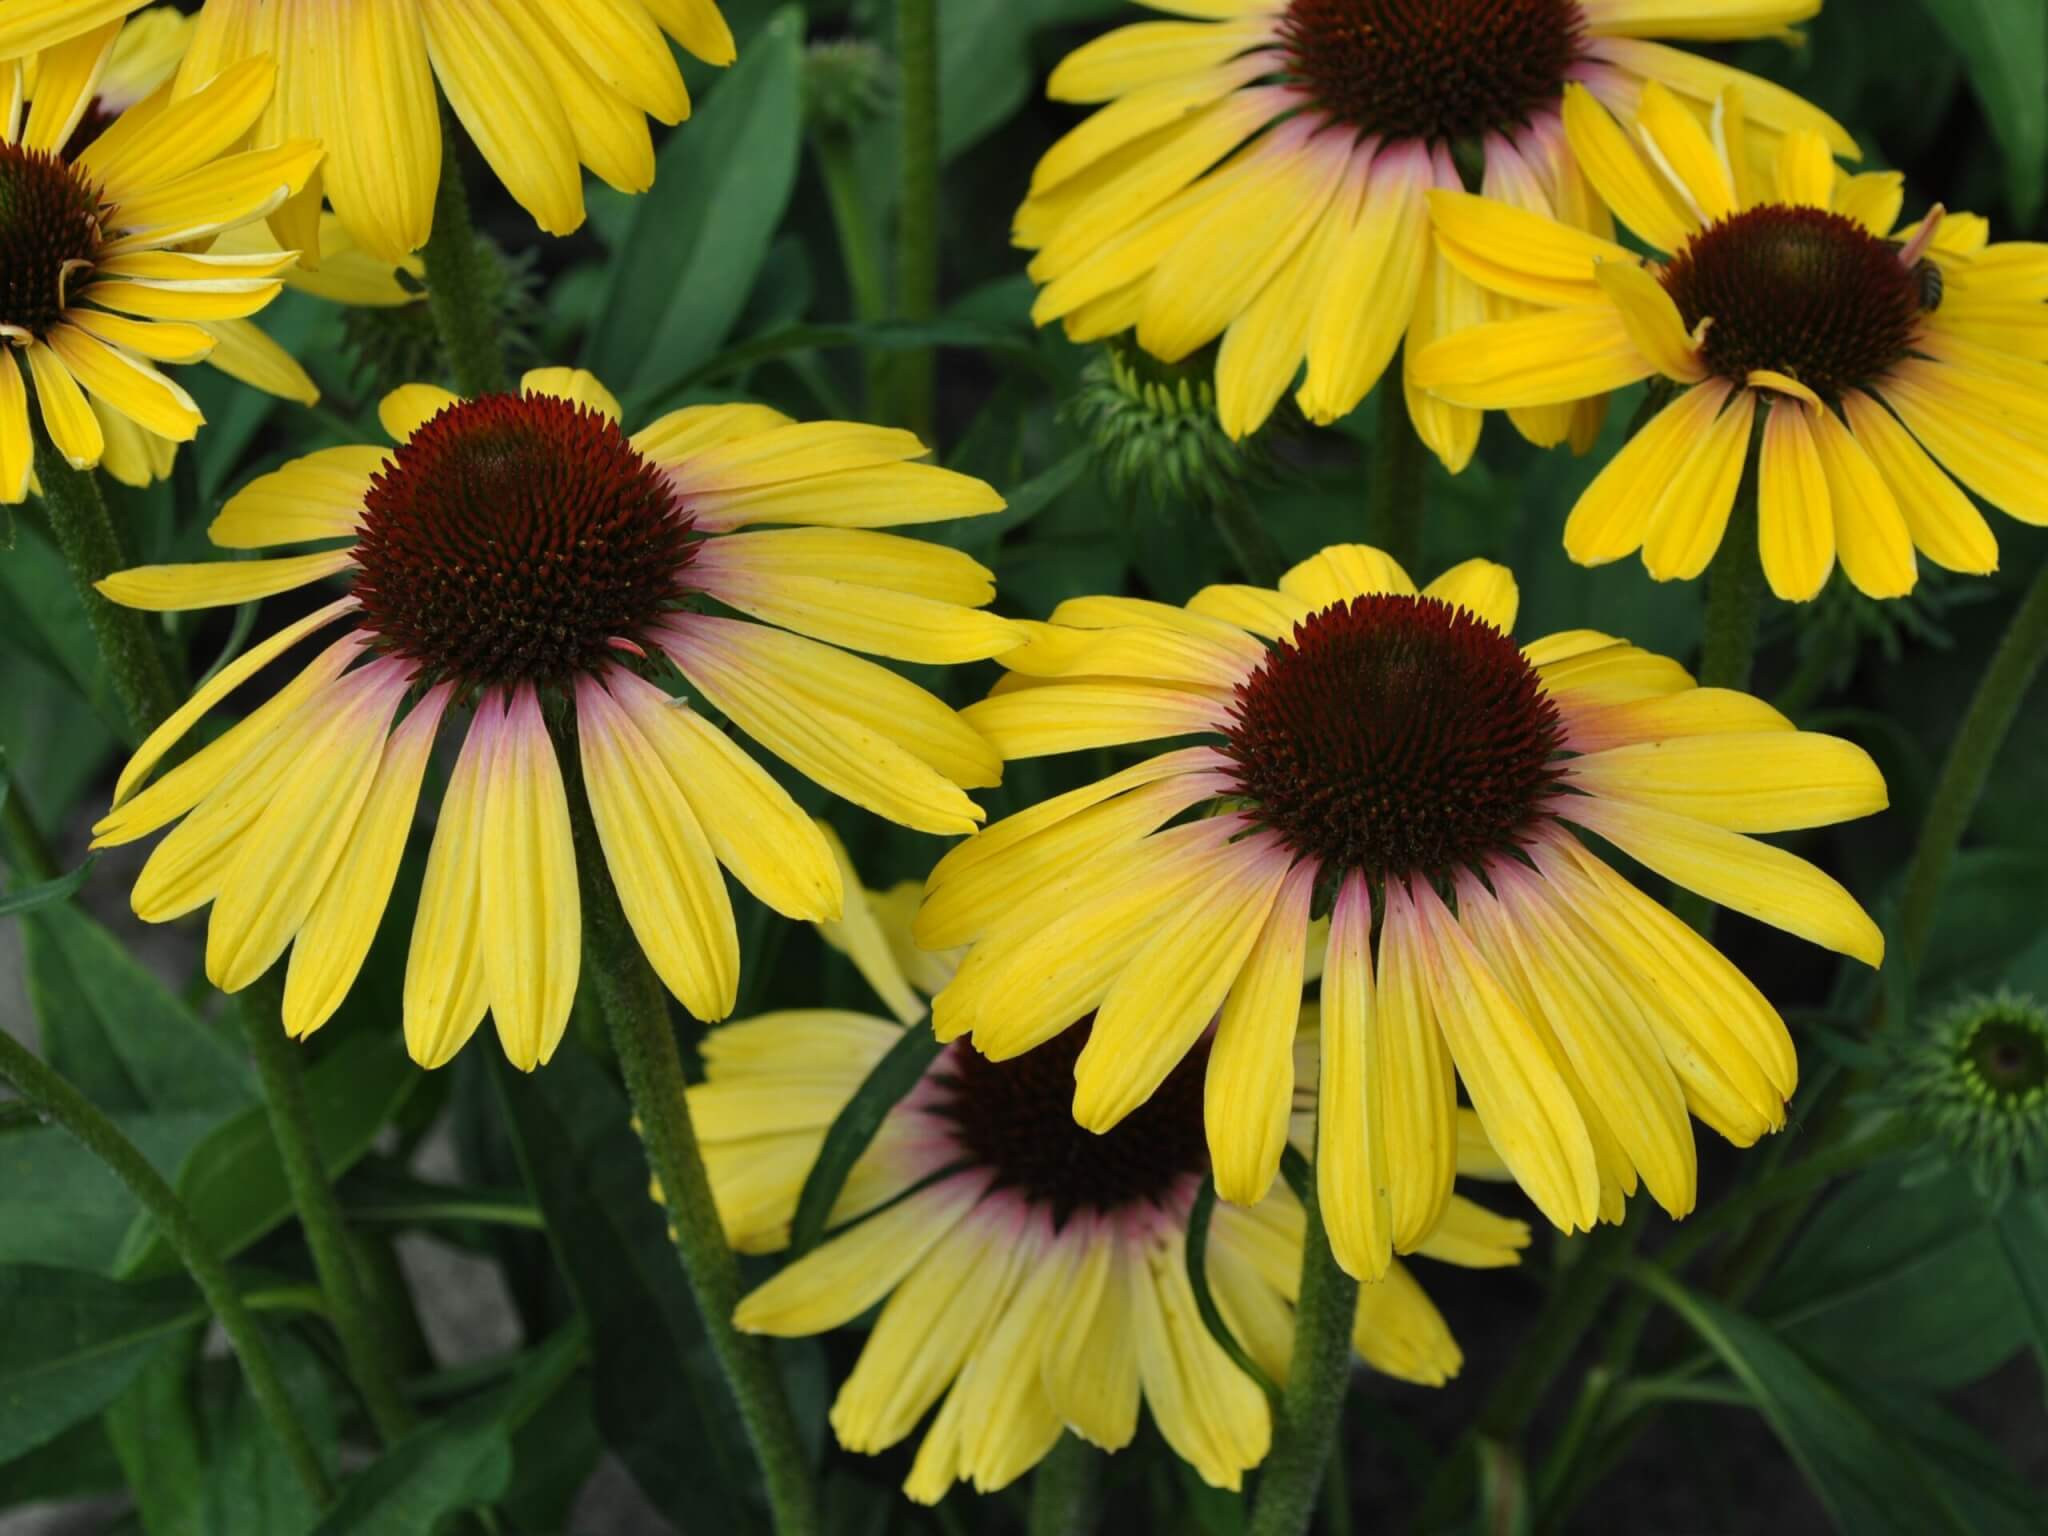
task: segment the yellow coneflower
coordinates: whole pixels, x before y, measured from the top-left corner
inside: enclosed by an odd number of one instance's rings
[[[621,191],[642,192],[652,184],[656,166],[647,118],[673,125],[689,115],[691,101],[667,39],[714,66],[733,62],[734,41],[715,0],[527,0],[350,0],[207,0],[175,87],[182,96],[242,59],[267,52],[278,60],[278,99],[256,131],[259,145],[298,134],[322,139],[330,151],[321,175],[278,221],[284,243],[309,250],[322,191],[358,243],[375,256],[393,262],[424,245],[430,232],[444,146],[436,84],[495,175],[548,234],[569,234],[585,219],[580,165]]]
[[[1425,193],[1462,187],[1457,151],[1484,161],[1479,187],[1486,198],[1606,234],[1608,217],[1588,189],[1559,119],[1564,88],[1578,81],[1621,112],[1632,112],[1646,82],[1662,82],[1704,110],[1735,80],[1753,102],[1751,132],[1765,146],[1789,130],[1820,130],[1844,154],[1856,149],[1842,128],[1793,94],[1652,38],[1704,41],[1773,35],[1819,11],[1820,0],[1255,0],[1143,0],[1154,9],[1199,19],[1145,22],[1112,32],[1067,57],[1048,88],[1055,99],[1106,104],[1041,159],[1014,229],[1041,287],[1033,318],[1062,321],[1075,339],[1099,339],[1135,326],[1138,343],[1172,363],[1221,338],[1216,381],[1221,422],[1234,437],[1256,430],[1307,363],[1297,402],[1322,424],[1348,414],[1380,378],[1405,336],[1409,352],[1510,308],[1433,250]],[[1463,468],[1475,448],[1482,416],[1421,391],[1407,380],[1407,403],[1418,433],[1452,470]],[[1517,410],[1516,426],[1535,442],[1588,444],[1599,426],[1598,406]]]
[[[1075,1115],[1104,1131],[1145,1103],[1221,1013],[1208,1065],[1208,1139],[1224,1197],[1255,1201],[1270,1185],[1286,1132],[1294,1023],[1310,916],[1329,911],[1317,1166],[1325,1218],[1340,1262],[1365,1277],[1431,1232],[1451,1189],[1459,1081],[1493,1144],[1544,1214],[1566,1230],[1617,1216],[1638,1178],[1676,1216],[1695,1202],[1695,1151],[1687,1110],[1743,1146],[1781,1125],[1797,1072],[1791,1040],[1773,1008],[1711,945],[1618,875],[1574,834],[1591,831],[1649,869],[1724,905],[1875,965],[1882,936],[1844,888],[1805,861],[1746,834],[1825,825],[1882,809],[1886,788],[1867,755],[1848,742],[1799,730],[1747,694],[1698,687],[1678,664],[1589,629],[1513,644],[1518,596],[1509,571],[1475,559],[1421,590],[1377,549],[1329,548],[1290,570],[1277,589],[1211,586],[1183,607],[1110,597],[1071,600],[1003,663],[1012,673],[965,716],[1009,759],[1175,737],[1204,738],[1008,818],[948,854],[934,870],[916,931],[925,946],[975,945],[935,1007],[936,1030],[1002,1060],[1033,1049],[1093,1012],[1093,1031],[1076,1064]]]
[[[1438,343],[1416,361],[1417,378],[1443,395],[1476,406],[1568,402],[1653,377],[1678,392],[1588,488],[1566,522],[1565,546],[1577,562],[1597,565],[1637,552],[1658,581],[1699,576],[1718,548],[1748,463],[1753,427],[1761,420],[1758,515],[1762,566],[1774,593],[1791,602],[1815,597],[1838,561],[1849,579],[1870,597],[1902,596],[1917,583],[1916,549],[1942,567],[1981,574],[1997,568],[1997,543],[1986,521],[1949,475],[2024,522],[2048,523],[2048,259],[2039,245],[1989,245],[1983,220],[1941,212],[1894,234],[1904,192],[1897,172],[1843,176],[1818,136],[1788,135],[1770,176],[1750,175],[1667,94],[1646,90],[1636,143],[1587,95],[1569,99],[1565,119],[1582,162],[1622,221],[1669,257],[1647,265],[1626,249],[1546,220],[1448,193],[1434,200],[1441,247],[1463,269],[1546,308]],[[1724,96],[1716,125],[1740,119],[1742,101]]]
[[[1084,1025],[1001,1064],[957,1043],[945,1049],[886,1118],[840,1194],[829,1239],[743,1300],[735,1319],[743,1329],[786,1336],[824,1332],[881,1303],[881,1313],[830,1413],[834,1432],[847,1449],[876,1453],[905,1439],[938,1403],[904,1488],[913,1499],[935,1503],[958,1480],[992,1492],[1030,1470],[1066,1429],[1109,1451],[1131,1442],[1142,1400],[1165,1441],[1210,1484],[1233,1489],[1266,1452],[1272,1430],[1266,1397],[1206,1330],[1195,1307],[1185,1245],[1190,1212],[1209,1165],[1202,1132],[1202,1044],[1172,1072],[1149,1103],[1102,1137],[1080,1129],[1067,1111],[1073,1063],[1088,1033]],[[904,1028],[926,1027],[847,1011],[805,1010],[763,1016],[714,1030],[703,1043],[708,1081],[688,1093],[722,1220],[735,1247],[758,1253],[782,1249],[802,1184],[830,1123]],[[1304,1230],[1303,1210],[1283,1182],[1251,1208],[1217,1206],[1210,1225],[1204,1274],[1222,1317],[1245,1352],[1277,1383],[1288,1375]],[[1360,1292],[1353,1345],[1374,1368],[1419,1385],[1443,1385],[1463,1363],[1451,1331],[1413,1275],[1397,1264]],[[887,996],[917,1002],[892,953],[910,958],[923,985],[942,984],[956,957],[918,953],[905,932],[916,887],[868,894],[866,971]],[[1419,1252],[1470,1268],[1513,1265],[1529,1238],[1527,1227],[1456,1195]],[[1296,1133],[1306,1144],[1314,1114],[1314,1008],[1304,1018]],[[1462,1125],[1461,1171],[1498,1177],[1498,1164],[1475,1125]],[[862,896],[849,871],[849,922]]]
[[[579,969],[580,908],[564,779],[543,713],[570,718],[597,833],[627,917],[661,979],[700,1018],[721,1019],[733,1006],[740,957],[721,864],[775,911],[813,920],[837,911],[842,889],[828,848],[785,791],[720,729],[660,686],[666,665],[765,749],[834,793],[900,823],[938,833],[968,832],[982,816],[961,788],[998,782],[995,752],[934,695],[838,646],[929,664],[988,657],[1017,643],[1018,628],[978,610],[994,593],[988,572],[963,553],[873,529],[992,511],[1002,502],[983,482],[911,461],[926,451],[912,434],[846,423],[801,424],[760,405],[686,407],[626,437],[615,400],[589,374],[551,368],[526,375],[522,393],[463,400],[424,384],[393,391],[380,414],[397,445],[327,448],[256,480],[228,502],[209,533],[225,549],[321,541],[318,553],[117,572],[100,589],[128,606],[175,611],[246,602],[341,574],[352,590],[259,644],[207,683],[140,748],[121,776],[97,845],[129,842],[184,818],[149,857],[132,894],[137,915],[161,922],[212,903],[206,973],[225,991],[248,986],[293,945],[284,998],[285,1029],[303,1036],[333,1014],[359,970],[390,893],[429,755],[444,722],[469,714],[430,852],[404,987],[406,1040],[423,1066],[447,1062],[490,1011],[510,1060],[527,1070],[548,1058],[563,1035]],[[149,773],[214,704],[301,641],[344,621],[349,630],[247,719],[145,788]],[[701,611],[700,595],[761,622]]]
[[[160,34],[123,53],[119,20],[76,36],[31,60],[0,65],[0,86],[10,93],[0,145],[0,262],[7,275],[0,297],[0,503],[23,500],[31,471],[30,404],[20,365],[25,362],[43,423],[57,449],[77,469],[104,464],[117,478],[138,483],[166,472],[174,444],[194,437],[203,417],[188,393],[155,365],[210,360],[234,374],[244,356],[270,357],[246,318],[270,303],[297,254],[221,255],[192,250],[220,233],[261,219],[306,183],[321,158],[319,144],[295,140],[262,151],[226,152],[249,132],[271,98],[274,69],[265,59],[253,59],[211,80],[203,91],[172,107],[159,87],[135,99],[166,45]],[[110,97],[100,89],[116,59],[127,72]]]

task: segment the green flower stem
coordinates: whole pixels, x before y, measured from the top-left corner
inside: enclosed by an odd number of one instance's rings
[[[125,715],[132,745],[179,706],[181,692],[149,619],[143,612],[112,603],[93,584],[130,563],[123,553],[93,471],[74,469],[52,444],[38,419],[35,424],[35,462],[53,537],[70,568],[89,625]]]
[[[1274,587],[1286,570],[1286,562],[1270,531],[1246,495],[1233,488],[1216,501],[1214,514],[1218,531],[1248,582],[1257,586]]]
[[[1414,428],[1398,372],[1391,368],[1378,385],[1379,408],[1371,479],[1366,538],[1421,581],[1422,530],[1426,509],[1428,450]]]
[[[812,134],[811,145],[827,195],[856,321],[871,325],[885,318],[887,308],[887,286],[876,235],[868,215],[868,202],[860,183],[850,135],[825,128]],[[876,403],[881,371],[874,353],[864,350],[865,390],[870,410]]]
[[[239,1012],[260,1079],[272,1129],[289,1188],[349,1370],[380,1440],[394,1444],[414,1426],[415,1418],[401,1391],[350,1247],[343,1214],[331,1182],[320,1159],[305,1093],[298,1048],[284,1033],[281,1021],[283,974],[277,967],[242,992]]]
[[[184,1205],[147,1159],[95,1105],[6,1031],[0,1029],[0,1072],[37,1111],[65,1128],[119,1178],[156,1223],[190,1274],[233,1346],[257,1406],[284,1449],[296,1476],[315,1504],[326,1505],[333,1490],[310,1437],[286,1391],[247,1302],[236,1289],[221,1255],[203,1234]]]
[[[1312,1180],[1301,1190],[1306,1217],[1302,1275],[1297,1307],[1294,1350],[1272,1452],[1260,1477],[1248,1529],[1249,1536],[1305,1536],[1325,1481],[1325,1468],[1338,1436],[1351,1365],[1351,1341],[1359,1284],[1336,1264],[1321,1218]]]
[[[1745,691],[1750,687],[1759,633],[1765,587],[1758,542],[1758,452],[1752,451],[1720,544],[1707,573],[1701,661],[1697,679],[1700,686]],[[1718,909],[1704,897],[1689,890],[1675,890],[1669,903],[1671,910],[1704,937],[1712,939]]]
[[[1033,1474],[1027,1536],[1087,1536],[1095,1527],[1097,1490],[1104,1458],[1100,1452],[1069,1432],[1063,1435]]]
[[[460,137],[451,114],[444,112],[441,171],[429,241],[423,252],[431,312],[459,392],[466,397],[505,392],[510,388],[497,314],[490,300],[490,254],[483,249],[473,225],[458,152]]]
[[[939,109],[938,0],[897,0],[897,47],[902,80],[901,196],[898,229],[898,314],[909,322],[929,321],[936,313],[938,294]],[[894,367],[900,422],[929,445],[934,443],[935,393],[935,355],[929,348],[905,352]]]
[[[793,1413],[765,1339],[741,1334],[732,1323],[742,1286],[736,1258],[726,1243],[687,1103],[686,1082],[662,987],[625,920],[598,838],[576,762],[575,744],[562,743],[582,897],[586,983],[593,987],[609,1028],[652,1171],[659,1182],[674,1243],[708,1337],[762,1469],[777,1536],[816,1536],[823,1529],[816,1491]]]
[[[1924,954],[1948,871],[2013,722],[2048,653],[2048,564],[2043,564],[2015,612],[2004,637],[1986,669],[1945,762],[1906,877],[1898,922],[1898,952],[1891,961],[1916,967]]]
[[[1752,453],[1718,550],[1708,570],[1702,656],[1698,680],[1702,687],[1747,690],[1752,674],[1765,590],[1758,540],[1757,477],[1756,454]]]

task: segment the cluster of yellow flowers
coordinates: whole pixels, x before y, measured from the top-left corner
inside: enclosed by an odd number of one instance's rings
[[[987,484],[930,464],[911,433],[728,403],[633,422],[589,373],[550,367],[477,399],[415,383],[382,401],[388,443],[323,449],[250,482],[219,510],[212,543],[266,557],[124,570],[101,583],[116,604],[189,611],[340,581],[345,589],[209,679],[126,764],[95,847],[159,834],[132,901],[154,923],[208,907],[207,976],[239,991],[287,956],[283,1027],[314,1032],[349,993],[382,920],[442,728],[461,737],[437,812],[405,977],[403,1032],[421,1066],[447,1063],[489,1014],[514,1065],[541,1067],[564,1039],[583,959],[582,807],[631,930],[668,991],[707,1023],[734,1010],[741,951],[722,867],[776,913],[822,925],[875,983],[894,1017],[810,1009],[721,1025],[689,1096],[728,1240],[742,1252],[779,1250],[825,1132],[905,1029],[945,1042],[851,1172],[820,1245],[744,1300],[742,1330],[811,1334],[885,1304],[831,1413],[844,1446],[880,1451],[929,1421],[906,1491],[1008,1484],[1069,1431],[1110,1449],[1131,1441],[1142,1400],[1165,1440],[1210,1483],[1233,1488],[1269,1449],[1269,1399],[1204,1326],[1186,1271],[1190,1214],[1213,1179],[1206,1262],[1217,1310],[1268,1378],[1285,1380],[1307,1213],[1281,1166],[1298,1148],[1337,1262],[1362,1281],[1355,1345],[1380,1370],[1430,1384],[1457,1372],[1458,1346],[1399,1256],[1511,1265],[1529,1231],[1454,1192],[1457,1175],[1511,1182],[1560,1230],[1617,1221],[1639,1186],[1675,1217],[1695,1205],[1694,1118],[1740,1147],[1782,1126],[1799,1069],[1779,1013],[1715,947],[1604,861],[1585,833],[1684,890],[1875,966],[1883,938],[1839,883],[1760,837],[1879,812],[1887,789],[1866,753],[1614,636],[1579,628],[1515,643],[1516,579],[1484,559],[1420,578],[1374,547],[1333,544],[1265,586],[1211,585],[1183,604],[1075,594],[1041,622],[992,615],[993,574],[960,551],[892,529],[999,510]],[[1983,220],[1936,209],[1902,228],[1900,177],[1843,170],[1850,136],[1796,96],[1668,43],[1782,34],[1821,0],[1146,0],[1169,17],[1108,32],[1058,66],[1053,96],[1101,106],[1047,152],[1015,220],[1045,322],[1178,361],[1216,343],[1215,408],[1232,437],[1256,431],[1290,389],[1312,423],[1348,415],[1393,362],[1420,439],[1457,472],[1495,409],[1533,443],[1591,448],[1613,391],[1651,379],[1660,408],[1591,483],[1562,533],[1582,564],[1639,555],[1659,581],[1701,575],[1752,475],[1763,573],[1781,598],[1812,599],[1837,564],[1869,596],[1908,593],[1919,563],[1989,573],[1998,546],[1963,487],[2025,522],[2048,520],[2048,248],[1991,244]],[[21,501],[35,478],[31,412],[69,465],[147,481],[202,424],[194,401],[161,366],[207,360],[262,389],[310,399],[311,380],[250,321],[288,282],[342,303],[403,303],[421,274],[445,154],[439,93],[509,193],[556,235],[583,221],[580,166],[628,192],[653,180],[648,118],[677,123],[690,103],[664,34],[712,65],[735,53],[713,0],[212,0],[191,20],[121,0],[0,0],[5,142],[0,148],[0,498]],[[865,891],[835,841],[737,738],[859,809],[957,842],[921,886]],[[987,826],[973,798],[1015,760],[1152,742],[1164,750]],[[315,635],[319,654],[207,746],[173,757],[206,713]],[[961,711],[870,658],[1004,668],[988,698]]]

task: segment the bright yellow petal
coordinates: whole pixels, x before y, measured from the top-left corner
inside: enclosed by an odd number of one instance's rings
[[[1739,389],[1730,404],[1698,438],[1652,511],[1644,539],[1643,560],[1649,572],[1656,580],[1691,579],[1703,572],[1718,547],[1738,491],[1748,451],[1755,406],[1754,392]]]
[[[1943,568],[1982,575],[1998,569],[1997,541],[1982,513],[1883,406],[1861,391],[1848,391],[1842,404],[1855,439],[1888,482],[1917,549]]]
[[[1758,530],[1762,566],[1773,592],[1784,601],[1804,603],[1818,594],[1832,571],[1835,555],[1835,525],[1825,470],[1816,447],[1810,409],[1797,401],[1780,399],[1771,406],[1764,428],[1759,473]]]
[[[1316,866],[1301,863],[1289,872],[1223,1006],[1211,1048],[1205,1079],[1205,1122],[1218,1193],[1226,1200],[1249,1205],[1264,1197],[1278,1171],[1287,1139],[1295,1089],[1293,1043],[1300,1011],[1309,910],[1315,882]]]
[[[1698,221],[1679,207],[1661,177],[1649,166],[1604,106],[1583,86],[1573,82],[1564,89],[1563,122],[1580,169],[1623,223],[1658,250],[1676,253],[1699,227]]]
[[[138,567],[112,574],[94,585],[104,596],[124,606],[155,611],[182,611],[240,604],[301,587],[353,566],[354,556],[348,549],[322,553],[251,561],[221,561],[199,564]]]
[[[1348,1273],[1371,1281],[1385,1274],[1392,1256],[1392,1219],[1389,1191],[1385,1076],[1379,1069],[1378,1012],[1370,948],[1371,900],[1363,878],[1353,874],[1341,888],[1332,917],[1329,955],[1323,977],[1316,1157],[1317,1199],[1336,1259]]]

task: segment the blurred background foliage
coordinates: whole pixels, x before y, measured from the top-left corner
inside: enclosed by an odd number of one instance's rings
[[[131,1491],[83,1523],[106,1532],[428,1533],[466,1509],[464,1530],[760,1530],[741,1443],[664,1235],[598,1030],[529,1079],[481,1047],[432,1076],[409,1065],[394,1022],[420,839],[376,951],[349,1005],[309,1046],[313,1112],[428,1427],[375,1462],[351,1449],[347,1497],[323,1519],[303,1502],[182,1277],[117,1184],[61,1133],[0,1107],[0,1511]],[[934,532],[995,568],[1004,612],[1041,616],[1065,595],[1120,590],[1175,601],[1238,571],[1195,494],[1155,494],[1146,472],[1163,457],[1209,484],[1220,478],[1198,426],[1117,395],[1104,358],[1029,326],[1030,287],[1006,231],[1035,159],[1078,115],[1040,94],[1061,54],[1134,10],[1110,0],[943,0],[943,312],[927,326],[884,321],[898,128],[884,0],[725,0],[742,61],[724,76],[684,60],[698,112],[663,141],[655,190],[635,199],[592,187],[590,223],[569,240],[545,241],[493,183],[471,178],[481,223],[499,244],[514,365],[581,361],[625,399],[629,426],[689,401],[755,397],[801,416],[869,417],[901,357],[938,349],[940,455],[1006,492],[1006,513]],[[1520,1272],[1447,1275],[1439,1297],[1468,1354],[1462,1378],[1436,1394],[1362,1376],[1354,1388],[1336,1501],[1323,1529],[1538,1531],[2042,1532],[2048,1480],[2048,1195],[2024,1187],[1999,1203],[1903,1154],[1760,1221],[1733,1221],[1648,1320],[1625,1296],[1524,1432],[1493,1432],[1547,1296],[1589,1245],[1543,1233]],[[0,1010],[119,1122],[175,1184],[254,1290],[293,1390],[330,1456],[363,1443],[243,1056],[199,973],[196,925],[141,935],[113,855],[86,872],[80,896],[6,919],[20,962]],[[1934,199],[1990,215],[1998,239],[2040,236],[2048,181],[2048,9],[2038,0],[1832,0],[1797,50],[1766,42],[1722,51],[1731,61],[1792,85],[1852,128],[1873,164],[1906,172],[1909,216]],[[2048,693],[2037,688],[1993,774],[1920,974],[1870,978],[1747,920],[1724,916],[1723,944],[1795,1023],[1806,1071],[1791,1129],[1748,1160],[1704,1142],[1702,1210],[1799,1160],[1812,1096],[1886,1075],[1863,1030],[1874,1007],[1906,1025],[1968,990],[2048,991],[2048,818],[2042,815]],[[1880,609],[1837,585],[1811,612],[1769,611],[1756,686],[1800,721],[1866,745],[1892,785],[1889,815],[1794,839],[1883,914],[1969,693],[2048,537],[2000,518],[2003,570],[1988,583],[1925,578],[1912,600]],[[377,395],[441,365],[423,312],[356,316],[289,294],[265,318],[324,388],[311,412],[202,375],[187,378],[210,422],[172,480],[141,493],[109,486],[138,560],[205,558],[204,526],[225,495],[285,459],[336,442],[377,441]],[[1684,658],[1699,640],[1699,586],[1654,586],[1633,562],[1588,572],[1562,554],[1563,515],[1634,415],[1623,397],[1591,457],[1536,454],[1496,420],[1466,475],[1430,477],[1425,570],[1480,553],[1510,563],[1523,585],[1523,634],[1591,624]],[[76,866],[119,748],[117,717],[68,578],[29,505],[0,537],[0,743],[11,788]],[[1372,406],[1330,433],[1279,424],[1236,473],[1290,559],[1363,529]],[[848,1457],[820,1441],[835,1533],[1022,1531],[1024,1490],[916,1511],[895,1494],[907,1457]],[[746,956],[739,1015],[787,1005],[874,1006],[844,960],[735,890]],[[1108,1469],[1109,1528],[1232,1535],[1243,1515],[1145,1440]],[[938,846],[839,806],[833,815],[871,885],[922,876]],[[846,1336],[778,1347],[805,1423],[817,1428],[854,1351]],[[257,617],[252,610],[166,619],[195,673],[244,644]],[[1100,773],[1101,760],[1015,765],[992,816]],[[995,675],[986,666],[918,678],[963,703]],[[585,1492],[607,1457],[631,1477],[604,1502]],[[1637,1213],[1651,1255],[1673,1238],[1661,1214]],[[449,1324],[485,1316],[486,1348]]]

